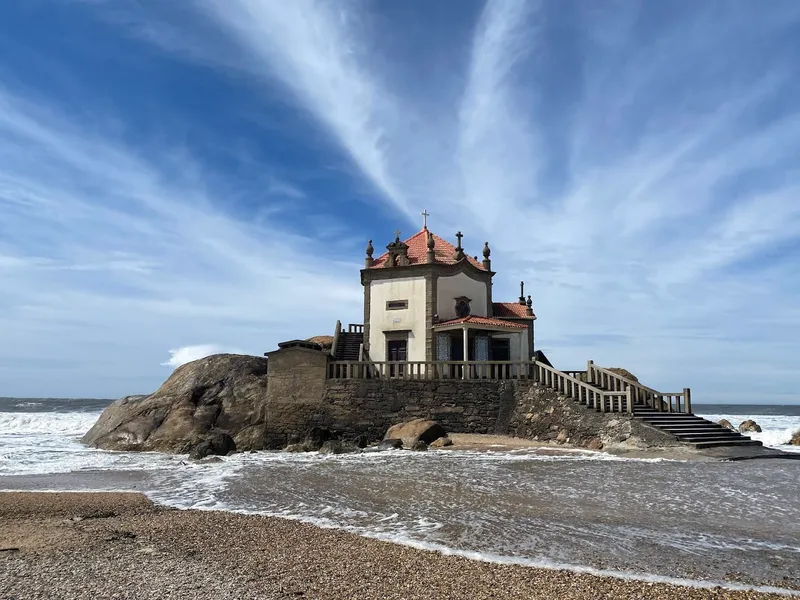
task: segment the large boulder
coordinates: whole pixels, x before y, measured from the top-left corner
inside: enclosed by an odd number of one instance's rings
[[[266,421],[267,359],[259,357],[227,354],[219,354],[194,361],[179,367],[155,393],[144,397],[126,397],[108,406],[93,427],[83,436],[82,441],[91,446],[108,450],[153,451],[184,453],[191,451],[206,441],[209,445],[197,451],[217,454],[217,447],[231,447],[227,442],[221,443],[220,435],[228,435],[233,441],[233,448],[242,451],[263,449],[266,445]]]
[[[753,420],[749,419],[744,421],[740,424],[738,429],[740,433],[753,432],[762,432],[762,428]]]
[[[440,437],[446,437],[447,433],[443,427],[438,423],[434,421],[422,419],[417,419],[392,426],[384,436],[384,440],[397,439],[401,439],[403,447],[408,448],[413,448],[417,441],[421,441],[426,444],[430,444]]]
[[[789,445],[800,446],[800,429],[793,434],[793,435],[790,441],[789,440]]]
[[[736,429],[729,420],[723,418],[718,421],[717,424],[723,427],[731,430],[736,431]]]

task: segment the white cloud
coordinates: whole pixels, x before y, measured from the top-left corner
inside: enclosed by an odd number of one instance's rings
[[[168,366],[176,368],[190,362],[216,354],[246,354],[238,350],[230,348],[226,348],[215,344],[202,344],[200,345],[190,345],[170,350],[170,359],[162,363],[162,366]]]
[[[204,169],[184,150],[177,152],[163,143],[132,145],[121,140],[116,127],[97,118],[89,125],[67,117],[36,95],[0,87],[0,313],[0,374],[6,393],[63,395],[85,394],[88,387],[101,395],[123,395],[145,383],[154,388],[161,376],[151,368],[160,362],[164,347],[175,347],[198,331],[221,345],[257,355],[274,348],[281,339],[332,333],[336,319],[360,314],[358,264],[325,263],[317,258],[331,251],[338,242],[296,234],[279,218],[266,215],[257,224],[221,211],[219,198],[227,198],[234,181],[215,181],[195,176]],[[249,199],[269,205],[273,198],[285,199],[288,188],[262,190],[256,183]],[[45,388],[33,374],[42,363],[75,365],[56,372]],[[259,181],[257,164],[251,181]],[[325,290],[326,301],[322,301],[319,290]]]
[[[800,21],[798,4],[785,3],[771,15],[741,6],[722,15],[703,5],[687,9],[689,23],[666,20],[642,37],[637,7],[580,8],[573,36],[582,40],[581,62],[549,82],[572,82],[575,92],[553,123],[543,100],[560,97],[542,86],[542,63],[566,60],[547,45],[545,3],[489,0],[475,25],[461,91],[435,85],[398,87],[396,73],[402,60],[375,43],[382,27],[358,10],[366,4],[314,1],[198,0],[177,19],[158,3],[131,11],[127,23],[138,34],[180,56],[257,80],[272,101],[280,81],[286,99],[312,116],[404,220],[426,206],[440,235],[459,227],[476,253],[485,238],[492,242],[496,299],[516,297],[516,281],[526,278],[539,315],[537,339],[558,364],[573,367],[588,359],[624,365],[660,387],[695,386],[697,399],[723,400],[746,389],[757,394],[764,379],[781,372],[783,388],[795,390],[800,382],[792,361],[800,338],[796,266],[774,249],[800,243],[797,157],[800,153],[800,107],[775,100],[798,91],[790,54],[773,54],[762,69],[754,56]],[[304,306],[322,284],[343,305],[357,307],[360,293],[351,276],[356,267],[331,261],[299,260],[315,242],[283,233],[271,214],[265,215],[266,236],[212,210],[214,190],[200,180],[166,184],[159,176],[161,155],[145,161],[117,143],[88,138],[44,117],[12,103],[10,112],[0,101],[0,155],[14,167],[0,168],[0,205],[16,215],[37,213],[48,224],[38,235],[60,241],[55,224],[65,222],[94,236],[89,248],[60,246],[56,264],[41,264],[30,273],[53,272],[92,272],[102,263],[139,295],[88,293],[84,287],[69,285],[56,295],[33,279],[25,296],[25,308],[53,321],[89,311],[145,310],[159,327],[159,318],[225,319],[246,329],[280,327],[276,315],[305,317]],[[41,182],[59,182],[64,169],[86,176],[110,198],[108,203],[86,202],[83,191]],[[0,245],[0,270],[40,259]],[[229,345],[231,330],[220,327],[203,335]],[[97,261],[111,250],[126,253],[114,261]],[[294,194],[277,185],[272,190],[284,200]],[[144,210],[160,216],[158,220],[141,218]],[[770,120],[759,110],[771,102]]]

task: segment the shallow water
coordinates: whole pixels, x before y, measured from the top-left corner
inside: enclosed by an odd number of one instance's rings
[[[45,426],[43,421],[18,412],[15,431],[0,430],[0,489],[105,489],[145,491],[154,501],[175,507],[232,510],[302,519],[319,525],[342,527],[374,537],[492,559],[539,565],[567,564],[579,567],[707,580],[733,580],[800,588],[800,497],[797,493],[800,461],[760,460],[729,463],[623,459],[581,450],[561,457],[534,450],[490,453],[454,451],[394,452],[335,456],[274,453],[238,454],[216,463],[196,463],[156,453],[117,453],[86,449],[76,439],[97,416],[96,408],[81,415],[71,412]]]

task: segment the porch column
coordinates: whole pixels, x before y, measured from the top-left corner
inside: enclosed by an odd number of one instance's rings
[[[525,355],[526,356],[524,339],[521,330],[518,334],[519,338],[519,342],[520,352],[519,359],[521,363],[526,360]],[[517,377],[520,378],[524,375],[527,376],[527,373],[523,374],[521,371],[523,366],[521,364],[516,367],[517,373]]]
[[[462,378],[464,379],[468,379],[468,365],[466,364],[468,360],[469,351],[468,336],[468,329],[466,325],[462,326],[463,340],[463,360],[464,362]]]

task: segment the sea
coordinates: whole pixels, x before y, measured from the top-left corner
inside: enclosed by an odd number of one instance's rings
[[[113,452],[86,448],[79,439],[93,424],[110,400],[22,399],[0,398],[0,490],[79,491],[140,491],[159,504],[177,508],[232,511],[301,520],[318,526],[345,529],[365,536],[476,559],[707,587],[717,585],[758,589],[800,590],[800,460],[765,459],[730,462],[714,462],[627,458],[584,450],[517,449],[479,452],[457,450],[421,452],[395,451],[346,455],[295,454],[276,452],[239,453],[216,462],[190,461],[186,456],[155,453]],[[800,430],[800,405],[695,405],[695,412],[715,421],[726,417],[734,425],[751,418],[764,430],[751,436],[786,452],[800,452],[800,448],[786,445],[794,432]]]

